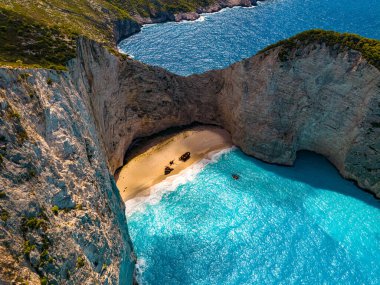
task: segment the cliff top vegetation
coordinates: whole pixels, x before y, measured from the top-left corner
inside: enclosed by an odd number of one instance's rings
[[[116,20],[133,20],[139,17],[154,17],[163,12],[175,13],[182,12],[196,11],[198,7],[203,7],[213,4],[217,0],[65,0],[0,0],[0,66],[25,67],[39,67],[57,69],[65,69],[66,62],[75,56],[75,50],[76,38],[81,35],[105,45],[114,52],[116,39],[114,29]],[[325,42],[330,45],[339,44],[343,47],[348,47],[360,51],[370,63],[379,68],[380,64],[380,41],[368,39],[352,34],[342,34],[330,31],[310,30],[299,34],[291,38],[277,43],[263,50],[263,52],[280,45],[285,48],[281,59],[286,59],[287,51],[296,46],[300,42]]]
[[[195,11],[197,7],[211,5],[216,0],[65,0],[0,0],[0,56],[0,65],[7,66],[45,67],[46,68],[63,69],[66,62],[75,55],[75,39],[79,34],[104,44],[110,48],[114,48],[115,43],[114,32],[114,24],[116,20],[132,19],[137,16],[146,17],[152,17],[165,10],[173,13],[180,12]]]
[[[359,51],[368,62],[380,70],[380,41],[378,40],[365,38],[355,34],[345,33],[340,33],[332,31],[328,31],[317,29],[302,32],[288,39],[283,40],[267,47],[258,53],[263,53],[280,46],[282,47],[282,51],[280,52],[279,56],[282,61],[286,61],[293,49],[312,43],[324,43],[328,46],[335,46],[341,49],[347,48]]]

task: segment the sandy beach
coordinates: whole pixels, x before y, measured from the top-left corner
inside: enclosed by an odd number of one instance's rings
[[[145,196],[149,195],[149,188],[154,185],[173,175],[177,174],[182,170],[205,157],[208,153],[224,149],[232,146],[231,138],[229,133],[221,128],[210,126],[199,126],[162,138],[157,138],[149,142],[149,145],[140,153],[131,159],[123,166],[116,179],[116,183],[124,202],[137,196]],[[184,162],[179,159],[185,152],[190,152],[190,158]],[[169,167],[173,170],[167,175],[165,175],[165,167]]]

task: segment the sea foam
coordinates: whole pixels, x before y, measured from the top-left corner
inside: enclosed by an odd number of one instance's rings
[[[136,197],[129,200],[125,202],[126,212],[125,211],[127,219],[128,217],[137,212],[143,212],[147,205],[154,205],[159,203],[165,193],[171,192],[175,191],[178,187],[194,180],[197,176],[208,164],[215,163],[219,160],[222,155],[227,153],[237,148],[234,146],[221,150],[208,153],[206,157],[183,170],[179,173],[175,175],[170,176],[161,182],[155,185],[148,189],[150,191],[150,195],[141,197]]]

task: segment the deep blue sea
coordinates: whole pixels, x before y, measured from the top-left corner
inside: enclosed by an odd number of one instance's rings
[[[266,164],[245,155],[236,148],[225,153],[213,156],[212,160],[204,160],[152,188],[153,195],[148,198],[131,200],[126,203],[128,226],[138,260],[138,271],[137,278],[140,284],[289,284],[380,284],[380,201],[342,178],[333,166],[323,157],[309,153],[300,153],[294,167],[283,167]],[[219,13],[203,15],[199,21],[161,24],[147,26],[139,33],[121,43],[121,48],[143,62],[164,67],[178,74],[187,75],[225,67],[232,63],[252,55],[266,46],[303,30],[317,28],[356,33],[368,37],[380,39],[380,0],[355,1],[351,0],[320,1],[302,0],[269,0],[254,8],[242,8],[226,9]],[[233,172],[241,176],[239,180],[232,179]]]
[[[264,2],[259,2],[259,6],[252,8],[240,8],[226,9],[214,14],[204,14],[200,21],[149,25],[145,26],[141,32],[127,39],[120,44],[119,48],[130,54],[136,59],[152,65],[160,66],[178,74],[187,75],[225,67],[235,62],[251,56],[266,46],[305,30],[316,28],[355,33],[372,38],[380,39],[380,0],[268,0]]]

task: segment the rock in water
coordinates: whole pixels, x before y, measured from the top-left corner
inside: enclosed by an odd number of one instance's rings
[[[239,175],[235,174],[232,174],[233,179],[238,180],[240,178]]]

